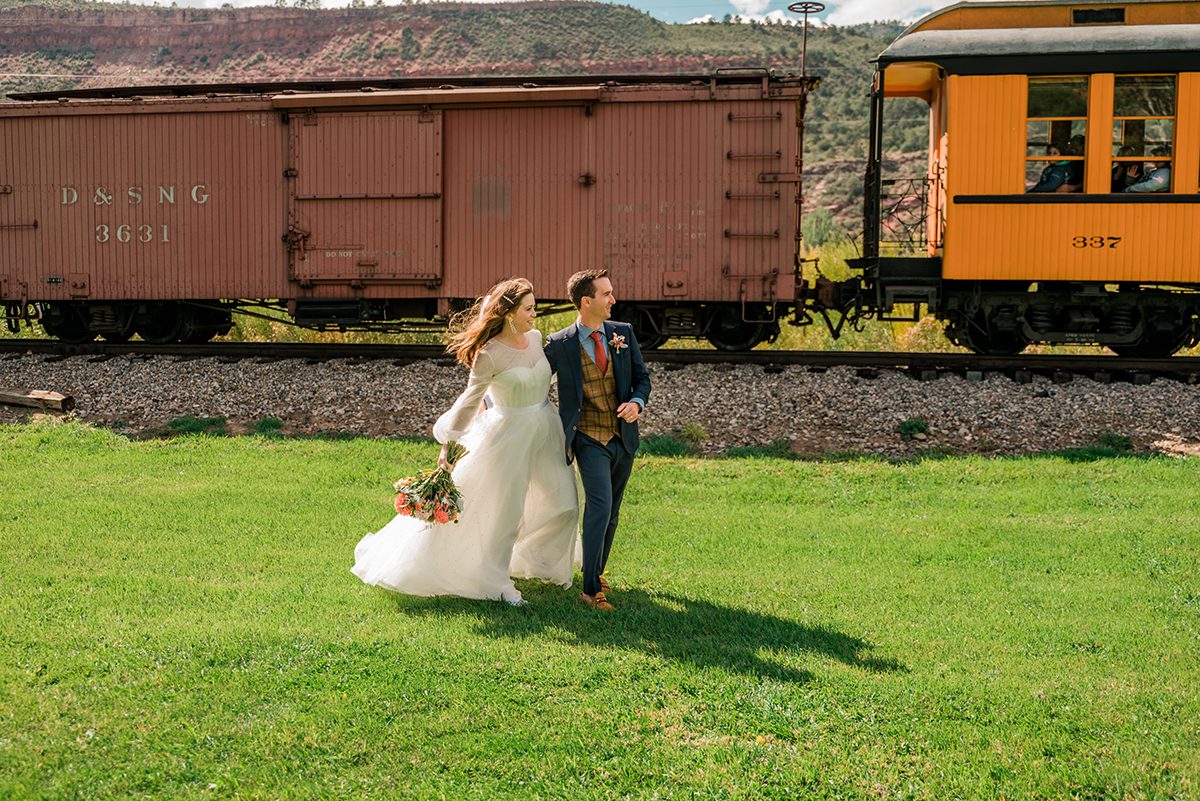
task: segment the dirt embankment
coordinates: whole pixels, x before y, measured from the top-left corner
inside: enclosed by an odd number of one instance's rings
[[[25,6],[0,10],[0,71],[16,76],[0,82],[5,91],[129,84],[237,82],[277,79],[379,77],[410,75],[681,72],[742,63],[740,57],[658,53],[638,44],[660,38],[659,22],[632,9],[597,10],[598,3],[516,3],[496,13],[487,5],[447,4],[313,10],[301,8],[190,9],[131,6],[66,8]],[[556,29],[573,15],[614,15],[634,40],[624,51],[555,41]],[[541,35],[520,25],[520,15],[536,14],[546,29]]]

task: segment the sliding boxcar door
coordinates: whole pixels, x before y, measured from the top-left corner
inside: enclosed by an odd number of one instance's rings
[[[316,284],[423,284],[437,287],[442,277],[442,115],[440,111],[396,111],[294,114],[290,119],[289,212],[290,278],[304,287]]]

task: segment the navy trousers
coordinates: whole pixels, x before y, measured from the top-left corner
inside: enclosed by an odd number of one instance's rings
[[[619,438],[614,436],[606,446],[583,434],[576,434],[573,447],[585,494],[585,503],[581,527],[583,591],[591,596],[601,591],[599,579],[604,571],[617,527],[622,499],[633,465],[634,455],[627,452]]]

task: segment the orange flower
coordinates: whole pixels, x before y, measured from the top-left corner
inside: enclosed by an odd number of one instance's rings
[[[461,495],[449,471],[439,469],[422,471],[411,477],[403,478],[393,483],[398,495],[393,503],[397,513],[414,517],[419,520],[435,522],[443,524],[457,521],[460,515],[462,502]]]

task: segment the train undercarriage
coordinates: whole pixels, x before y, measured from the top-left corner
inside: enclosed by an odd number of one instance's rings
[[[946,324],[946,336],[955,344],[984,355],[1015,355],[1030,345],[1102,345],[1122,357],[1162,358],[1200,343],[1200,285],[1154,285],[1134,283],[999,281],[954,281],[941,279],[939,259],[894,257],[850,260],[850,267],[864,271],[862,277],[839,282],[818,281],[810,295],[813,309],[838,312],[852,324],[864,319],[917,321],[923,307]],[[899,316],[897,306],[912,309],[908,315]]]
[[[1101,344],[1121,356],[1140,358],[1162,358],[1200,342],[1200,294],[1195,287],[1166,287],[1129,284],[1109,285],[1059,282],[982,287],[974,281],[960,287],[948,281],[944,306],[938,312],[939,319],[947,320],[947,334],[951,341],[978,353],[1005,355],[1021,352],[1028,344]]]
[[[644,303],[624,304],[614,309],[614,318],[632,323],[643,349],[659,348],[672,338],[706,340],[719,350],[742,352],[779,337],[781,320],[794,313],[798,325],[817,320],[809,312],[822,313],[835,338],[849,322],[853,327],[868,319],[917,321],[923,307],[947,324],[946,335],[953,343],[984,355],[1014,355],[1032,344],[1103,345],[1121,357],[1160,358],[1200,343],[1200,286],[1149,286],[1130,284],[935,281],[910,275],[905,282],[868,277],[840,282],[819,280],[795,307],[728,304],[673,305]],[[299,305],[223,301],[67,302],[32,304],[24,308],[11,303],[5,308],[9,330],[16,332],[23,321],[40,323],[48,335],[71,344],[99,339],[125,343],[135,335],[150,343],[203,343],[232,330],[234,312],[288,320],[303,328],[325,331],[427,332],[443,330],[445,322],[411,304],[348,300]],[[899,308],[912,309],[901,317]]]
[[[1123,358],[1161,358],[1200,343],[1200,285],[1087,284],[1081,282],[941,281],[936,259],[853,259],[864,276],[837,282],[821,279],[805,286],[795,304],[677,304],[626,301],[615,308],[613,318],[632,323],[642,348],[655,349],[672,339],[705,339],[717,349],[732,352],[745,351],[778,338],[782,320],[803,326],[823,318],[836,339],[848,324],[855,328],[867,320],[917,322],[924,309],[945,323],[950,342],[984,355],[1015,355],[1031,344],[1104,346]],[[9,330],[39,322],[49,336],[74,344],[100,339],[122,343],[136,336],[150,343],[203,343],[232,330],[234,313],[249,314],[320,331],[431,332],[444,331],[446,320],[436,315],[436,302],[361,299],[309,301],[77,301],[6,305],[4,310]],[[545,306],[542,314],[569,311],[564,304]],[[465,300],[450,306],[466,308]]]
[[[98,337],[113,343],[127,342],[136,334],[144,341],[156,344],[177,343],[202,343],[231,331],[233,305],[217,301],[178,302],[174,301],[115,301],[109,302],[71,301],[25,304],[6,304],[5,315],[8,329],[15,334],[23,323],[30,325],[39,321],[47,335],[68,343],[77,344],[92,341]]]
[[[40,324],[48,335],[74,345],[99,339],[111,342],[125,342],[136,336],[153,344],[205,342],[232,330],[234,313],[263,317],[318,331],[371,331],[381,333],[440,332],[448,322],[437,314],[437,301],[417,300],[368,300],[349,298],[295,301],[241,301],[219,300],[168,301],[77,301],[7,304],[4,309],[9,330],[16,333],[22,325]],[[702,304],[622,303],[614,309],[614,319],[632,323],[642,348],[655,349],[673,338],[708,340],[716,349],[733,352],[749,350],[762,342],[774,342],[780,332],[780,320],[792,310],[788,305],[714,303]],[[541,309],[542,314],[571,311],[565,304],[550,304]],[[471,301],[461,300],[450,303],[451,310],[466,308]]]
[[[780,333],[780,317],[789,310],[782,303],[772,306],[765,304],[720,304],[675,305],[642,303],[620,305],[614,309],[614,318],[632,323],[641,348],[650,349],[660,347],[672,338],[707,339],[716,349],[733,352],[748,350],[763,342],[774,342]]]

